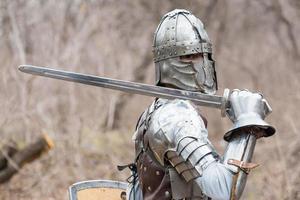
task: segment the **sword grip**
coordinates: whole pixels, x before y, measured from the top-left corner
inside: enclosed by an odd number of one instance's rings
[[[272,111],[272,109],[268,102],[266,101],[268,100],[263,99],[262,101],[264,102],[265,112],[265,116],[269,115]]]

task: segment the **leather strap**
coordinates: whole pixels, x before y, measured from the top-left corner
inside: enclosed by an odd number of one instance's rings
[[[234,159],[229,159],[227,163],[230,165],[234,165],[234,166],[238,167],[247,174],[251,171],[249,170],[251,170],[259,166],[259,164],[253,163],[249,163],[242,161],[241,161]]]

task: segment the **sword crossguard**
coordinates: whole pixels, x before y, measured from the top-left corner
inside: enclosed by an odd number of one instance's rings
[[[223,98],[221,106],[221,116],[224,117],[226,116],[226,111],[228,107],[229,98],[230,94],[230,91],[227,87],[224,91],[223,96]]]

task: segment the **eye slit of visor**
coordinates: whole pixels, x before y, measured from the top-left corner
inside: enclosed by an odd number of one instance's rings
[[[181,56],[179,57],[181,61],[188,62],[194,61],[198,61],[203,59],[203,55],[202,53],[198,53],[196,54],[192,54]]]

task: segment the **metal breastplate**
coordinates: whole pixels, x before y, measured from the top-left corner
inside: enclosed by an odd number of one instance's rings
[[[193,187],[193,183],[191,182],[187,184],[176,172],[172,166],[162,166],[156,159],[148,145],[147,130],[147,125],[151,117],[151,114],[161,105],[160,102],[154,102],[149,108],[141,117],[138,124],[137,131],[135,137],[135,145],[137,158],[136,159],[137,169],[139,180],[140,187],[142,190],[144,200],[170,200],[174,199],[181,200],[179,199],[192,200],[199,200],[208,199],[202,192],[198,193],[197,197],[189,197],[194,195]],[[186,197],[182,197],[182,188],[185,191]],[[177,195],[179,190],[181,194]],[[202,117],[205,122],[206,122],[206,119]]]
[[[149,147],[147,138],[145,134],[147,129],[147,125],[150,118],[151,114],[159,105],[154,102],[142,115],[138,122],[135,142],[135,146],[137,158],[136,159],[137,169],[139,180],[139,184],[142,191],[144,200],[155,200],[153,199],[162,200],[172,200],[171,194],[171,190],[170,179],[169,174],[167,169],[166,169],[157,162],[153,156]]]

